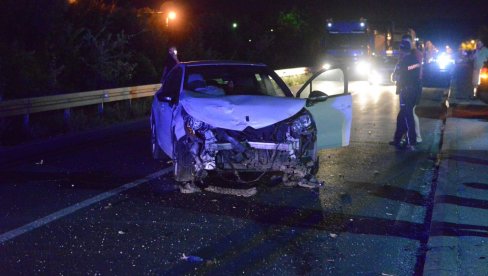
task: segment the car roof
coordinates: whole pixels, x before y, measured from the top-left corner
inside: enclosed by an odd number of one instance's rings
[[[257,63],[241,61],[223,60],[200,60],[198,61],[192,61],[182,62],[179,64],[186,66],[191,66],[212,65],[236,65],[251,66],[255,66],[266,67],[268,66],[262,63]]]

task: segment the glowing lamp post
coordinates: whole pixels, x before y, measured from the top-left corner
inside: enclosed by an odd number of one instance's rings
[[[176,15],[177,16],[175,12],[174,11],[170,11],[167,15],[166,20],[166,27],[169,27],[169,21],[172,20],[176,19]]]

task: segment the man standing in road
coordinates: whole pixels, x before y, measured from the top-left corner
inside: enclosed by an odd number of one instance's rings
[[[421,64],[412,50],[411,42],[403,40],[400,45],[400,49],[402,52],[402,56],[395,70],[394,75],[397,82],[397,91],[399,92],[400,102],[400,110],[397,117],[397,125],[393,140],[389,144],[394,146],[398,149],[402,149],[406,148],[411,150],[415,150],[416,138],[415,124],[413,114],[413,109],[419,96],[418,89],[420,85],[420,80]],[[406,136],[405,145],[401,143],[404,134]]]

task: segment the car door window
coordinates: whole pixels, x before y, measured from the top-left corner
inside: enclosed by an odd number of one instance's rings
[[[163,84],[161,91],[158,95],[158,99],[161,100],[164,98],[171,98],[173,102],[177,101],[181,85],[182,75],[182,71],[181,67],[178,67],[171,71],[169,75]]]
[[[276,81],[270,76],[268,75],[263,74],[261,75],[257,75],[257,78],[259,82],[260,88],[261,86],[261,91],[266,91],[264,94],[272,96],[286,97],[285,93],[283,91]]]
[[[329,96],[339,95],[345,93],[347,90],[345,86],[346,82],[344,80],[344,72],[340,69],[331,69],[314,76],[305,86],[301,88],[297,95],[301,98],[309,98],[311,91],[320,91],[325,93]]]

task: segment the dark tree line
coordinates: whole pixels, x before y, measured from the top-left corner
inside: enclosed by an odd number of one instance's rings
[[[428,26],[419,34],[442,31],[432,26],[432,13],[423,11],[441,9],[448,22],[460,22],[453,19],[458,12],[462,18],[480,20],[484,15],[472,16],[472,11],[479,10],[481,0],[473,0],[469,6],[460,1],[458,5],[436,4],[419,0],[416,6],[394,1],[352,0],[348,1],[332,0],[309,0],[305,1],[287,0],[274,1],[252,0],[45,0],[1,0],[0,5],[0,99],[20,98],[153,83],[158,82],[167,49],[173,45],[177,46],[181,60],[224,59],[264,62],[274,68],[281,68],[301,66],[314,66],[321,50],[322,34],[326,18],[350,19],[364,17],[373,20],[393,20],[409,24],[415,27]],[[158,13],[169,7],[175,7],[179,12],[178,19],[166,26],[164,14]]]
[[[66,0],[3,0],[0,4],[0,98],[7,99],[30,97],[153,83],[159,80],[166,49],[172,45],[177,45],[181,60],[223,59],[242,60],[267,63],[275,68],[290,66],[307,66],[307,56],[312,56],[310,48],[311,42],[306,40],[312,30],[302,12],[291,6],[285,6],[275,13],[260,14],[258,9],[255,14],[233,9],[231,5],[220,5],[216,1],[214,10],[196,3],[200,1],[182,1],[173,3],[181,12],[180,18],[167,26],[159,7],[133,4],[142,1]],[[235,22],[237,27],[231,25]]]

